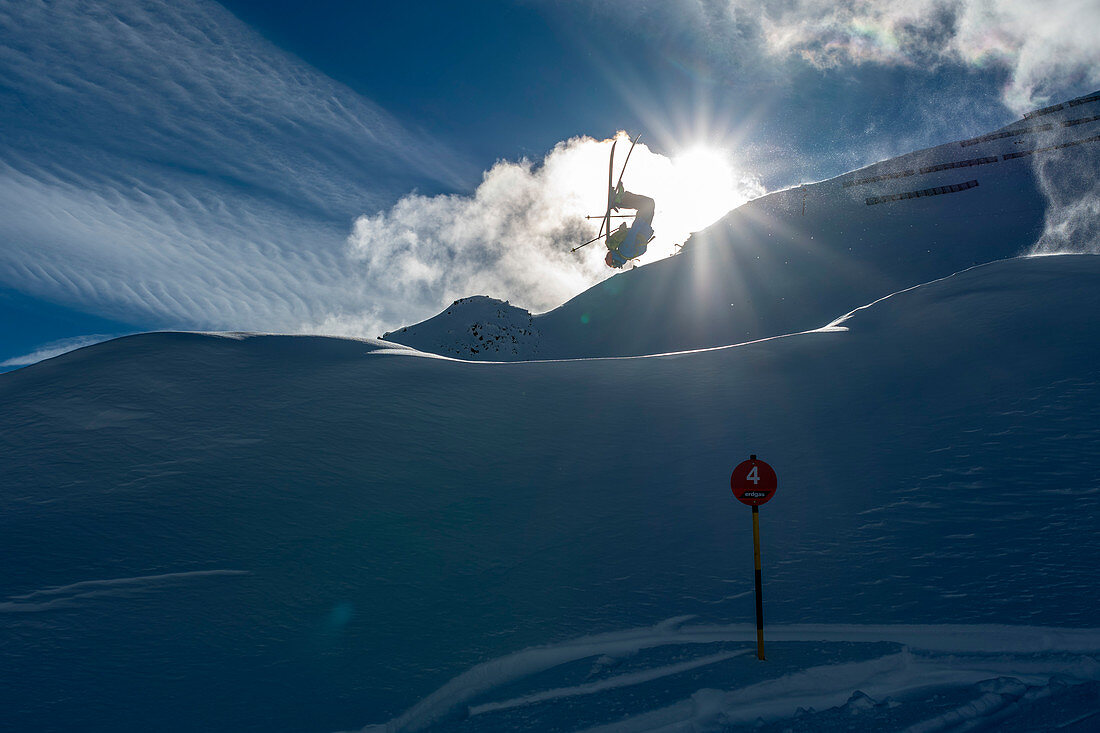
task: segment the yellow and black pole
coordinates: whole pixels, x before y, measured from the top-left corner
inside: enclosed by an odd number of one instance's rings
[[[757,644],[757,658],[761,660],[765,659],[763,639],[763,614],[761,560],[759,524],[759,506],[753,505],[752,510],[754,552],[755,586],[756,610]]]
[[[762,581],[759,518],[759,506],[770,500],[777,489],[777,476],[770,465],[760,460],[753,454],[750,459],[741,463],[735,468],[731,477],[731,488],[736,498],[743,503],[752,507],[755,584],[757,642],[757,658],[764,661]]]

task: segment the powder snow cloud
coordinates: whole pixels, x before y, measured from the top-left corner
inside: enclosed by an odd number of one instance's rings
[[[1043,232],[1032,250],[1032,254],[1078,253],[1100,254],[1100,178],[1096,175],[1100,168],[1100,152],[1095,145],[1082,145],[1071,148],[1057,149],[1035,158],[1032,164],[1039,184],[1048,201]],[[1056,143],[1060,140],[1052,136],[1050,142]]]
[[[574,254],[570,249],[597,234],[599,222],[584,219],[585,215],[602,215],[610,142],[581,137],[560,143],[541,161],[497,162],[472,196],[406,196],[394,208],[358,218],[348,244],[353,257],[363,263],[366,276],[373,284],[421,303],[429,315],[454,299],[473,294],[487,294],[538,311],[551,309],[607,276],[604,247],[598,242]],[[641,143],[633,151],[623,185],[656,200],[655,238],[642,262],[670,255],[694,230],[702,229],[739,204],[764,192],[754,177],[740,173],[721,150],[700,151],[674,157],[657,154]],[[630,140],[620,133],[616,169],[617,176]]]

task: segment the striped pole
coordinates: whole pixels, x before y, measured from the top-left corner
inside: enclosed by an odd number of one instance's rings
[[[755,580],[756,612],[757,640],[757,656],[759,660],[765,660],[763,634],[763,627],[762,583],[759,520],[759,509],[754,505],[752,509]]]
[[[774,470],[768,463],[757,459],[753,453],[747,461],[743,461],[734,468],[730,481],[731,489],[736,499],[742,503],[750,506],[752,510],[754,557],[757,636],[757,656],[759,660],[765,660],[763,637],[763,613],[761,559],[759,519],[759,506],[770,500],[774,495],[778,486],[778,480]]]

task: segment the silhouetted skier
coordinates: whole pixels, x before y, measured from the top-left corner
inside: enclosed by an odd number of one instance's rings
[[[613,200],[613,209],[617,211],[621,208],[634,209],[636,213],[633,224],[628,228],[625,222],[609,235],[606,241],[608,252],[604,262],[609,266],[616,269],[621,268],[630,260],[637,258],[646,252],[649,241],[653,238],[654,234],[651,224],[654,214],[655,204],[653,198],[625,191],[620,182],[615,192]]]

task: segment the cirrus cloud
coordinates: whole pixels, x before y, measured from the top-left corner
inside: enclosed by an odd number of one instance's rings
[[[298,331],[327,321],[333,313],[355,313],[365,321],[380,308],[365,291],[367,284],[345,276],[343,243],[349,223],[363,210],[389,204],[418,184],[453,190],[473,179],[477,169],[440,143],[406,127],[382,109],[266,41],[217,4],[207,0],[80,2],[76,0],[0,0],[0,253],[0,283],[36,298],[151,327]]]

